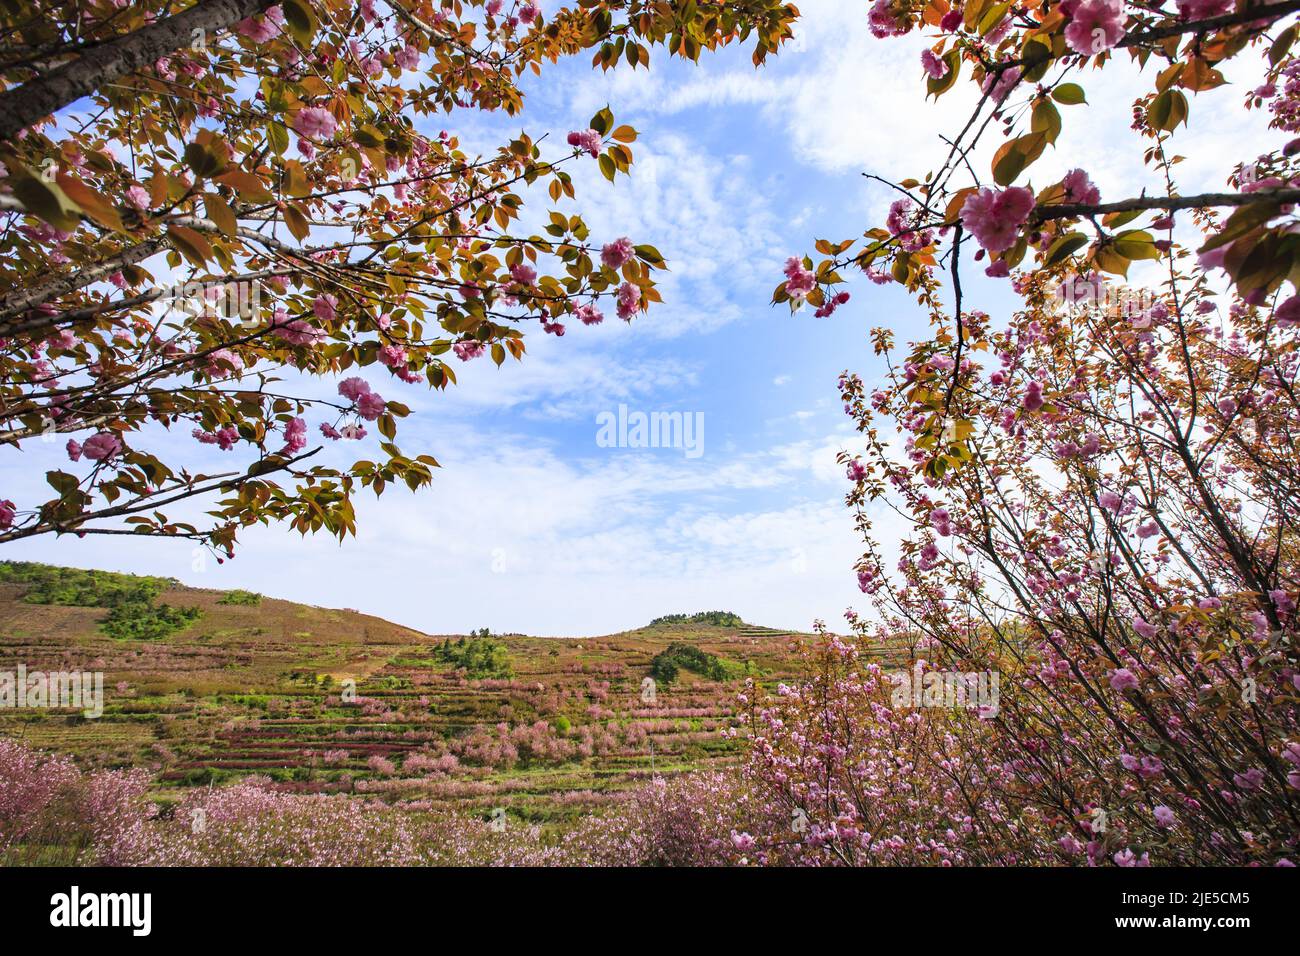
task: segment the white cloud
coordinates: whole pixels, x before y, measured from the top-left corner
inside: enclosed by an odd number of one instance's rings
[[[5,556],[170,575],[197,586],[242,587],[308,603],[352,607],[435,633],[482,626],[535,633],[606,633],[637,625],[668,611],[725,607],[759,623],[807,629],[814,617],[846,606],[854,591],[850,567],[860,551],[842,503],[843,474],[833,462],[839,439],[802,442],[731,457],[715,454],[690,462],[677,452],[600,449],[575,459],[532,437],[488,433],[454,424],[439,431],[441,468],[432,487],[415,495],[393,488],[377,501],[366,492],[357,496],[359,537],[339,543],[325,536],[301,538],[281,526],[245,530],[236,560],[195,571],[190,543],[118,539],[35,539],[10,546]]]

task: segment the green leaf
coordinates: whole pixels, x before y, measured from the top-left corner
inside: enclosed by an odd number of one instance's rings
[[[953,86],[958,78],[962,63],[959,49],[955,48],[944,55],[942,60],[948,67],[947,71],[941,78],[926,77],[927,95],[931,95],[937,98],[942,95]]]
[[[80,223],[80,210],[77,206],[58,184],[33,173],[25,168],[10,178],[14,196],[21,201],[26,211],[64,232],[74,232]]]
[[[173,224],[168,227],[167,231],[174,247],[192,263],[198,267],[203,269],[207,260],[213,258],[213,249],[207,239],[197,232],[187,227]]]
[[[1146,118],[1149,125],[1156,130],[1172,131],[1179,125],[1186,122],[1189,111],[1188,103],[1185,95],[1177,89],[1167,89],[1153,100],[1147,111]]]
[[[634,246],[634,250],[637,256],[644,261],[656,266],[662,266],[665,262],[664,258],[657,249],[657,248],[651,245],[642,244]]]
[[[1041,155],[1047,142],[1046,132],[1037,131],[1007,142],[995,154],[993,164],[993,177],[997,184],[1005,187],[1011,185],[1019,176],[1024,169]]]
[[[1086,103],[1086,97],[1083,89],[1078,83],[1069,82],[1060,84],[1054,88],[1051,95],[1054,100],[1063,105],[1077,105]]]
[[[609,132],[613,124],[613,116],[608,107],[606,107],[593,116],[589,124],[590,128],[594,130],[603,137]]]
[[[1058,264],[1088,244],[1088,237],[1080,232],[1070,232],[1056,239],[1049,247],[1044,257],[1044,265],[1049,266]]]
[[[1262,201],[1257,203],[1250,203],[1239,208],[1232,214],[1219,232],[1200,247],[1199,252],[1207,252],[1230,243],[1265,224],[1280,213],[1280,205],[1275,202]]]
[[[56,470],[46,472],[47,483],[62,496],[66,496],[75,491],[79,486],[79,479],[71,474]]]
[[[1143,230],[1129,230],[1118,234],[1115,238],[1114,247],[1115,251],[1129,260],[1150,259],[1158,259],[1161,255],[1160,251],[1154,246],[1154,240],[1150,233]]]
[[[310,234],[310,224],[301,211],[294,204],[286,204],[284,208],[284,216],[286,225],[294,237],[301,242]]]
[[[305,47],[309,47],[319,26],[318,21],[308,0],[283,0],[282,7],[289,30],[295,39]]]
[[[237,228],[237,222],[236,215],[224,199],[214,193],[205,193],[204,198],[205,210],[208,218],[214,222],[223,234],[229,237],[235,236]]]
[[[1286,55],[1296,38],[1298,29],[1295,24],[1280,33],[1270,48],[1268,56],[1271,65],[1276,67]]]
[[[225,167],[225,162],[205,146],[195,142],[191,142],[185,146],[184,157],[187,164],[199,178],[209,178],[220,172]]]
[[[268,137],[273,150],[278,155],[283,155],[288,148],[289,144],[288,130],[282,122],[278,121],[272,121],[268,128]]]
[[[1049,99],[1041,99],[1032,110],[1031,128],[1037,132],[1043,132],[1046,136],[1048,142],[1054,143],[1062,129],[1062,120],[1059,112]]]

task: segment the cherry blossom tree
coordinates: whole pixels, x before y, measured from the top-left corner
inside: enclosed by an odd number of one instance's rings
[[[851,489],[847,499],[869,546],[856,570],[874,614],[847,613],[855,639],[829,641],[813,653],[809,682],[755,702],[751,773],[786,805],[807,815],[820,861],[1294,864],[1300,837],[1300,674],[1296,614],[1300,577],[1296,497],[1298,458],[1296,228],[1298,139],[1225,171],[1231,191],[1185,195],[1177,188],[1174,138],[1197,93],[1224,84],[1231,67],[1262,59],[1268,81],[1245,97],[1281,134],[1299,133],[1300,64],[1293,53],[1299,4],[1217,0],[1140,4],[1108,0],[1015,3],[877,2],[868,14],[877,37],[933,30],[917,75],[936,98],[954,87],[964,69],[981,98],[934,172],[898,183],[886,222],[856,239],[817,242],[822,259],[792,258],[774,298],[830,315],[844,300],[848,268],[907,287],[932,320],[932,335],[899,349],[889,328],[871,332],[887,373],[875,384],[847,371],[839,385],[864,447],[841,455]],[[1104,199],[1086,171],[1087,158],[1056,183],[1030,185],[1033,165],[1055,141],[1070,110],[1087,109],[1086,77],[1122,56],[1133,59],[1153,85],[1136,93],[1132,126],[1146,141],[1143,159],[1165,185],[1158,193]],[[930,707],[899,709],[873,655],[901,652],[920,669],[1002,675],[997,715]],[[962,272],[973,260],[1022,301],[1012,315],[992,316],[963,307]],[[874,526],[887,509],[908,529],[900,543],[880,541]],[[977,146],[1000,128],[985,172]],[[1126,285],[1133,264],[1149,285]],[[762,835],[775,848],[790,836]]]
[[[241,526],[276,520],[341,536],[355,532],[354,492],[427,485],[438,462],[429,454],[406,454],[395,441],[408,407],[384,395],[394,380],[442,389],[455,383],[459,361],[523,359],[528,322],[555,336],[613,315],[629,321],[659,299],[653,274],[666,266],[653,245],[591,237],[582,217],[559,208],[574,196],[574,168],[592,162],[607,180],[629,172],[636,133],[605,109],[555,143],[523,133],[486,155],[472,155],[450,128],[435,133],[440,112],[521,110],[520,76],[588,50],[601,69],[649,67],[653,46],[690,59],[725,44],[747,42],[759,63],[788,37],[795,8],[768,0],[663,2],[584,0],[542,15],[538,4],[513,0],[195,0],[83,0],[7,5],[0,17],[0,439],[15,450],[32,441],[66,441],[68,465],[48,471],[49,499],[18,502],[0,492],[0,542],[48,533],[159,535],[190,538],[229,556]],[[160,451],[164,428],[230,454],[232,465],[211,473]],[[312,461],[326,444],[362,440],[374,428],[380,454],[340,468]],[[189,498],[210,507],[208,524],[172,519],[166,509]],[[336,397],[321,397],[300,385],[310,376],[342,376]],[[525,198],[551,202],[549,216],[526,216]]]

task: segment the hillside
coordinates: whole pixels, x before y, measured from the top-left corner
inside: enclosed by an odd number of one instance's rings
[[[401,803],[450,802],[484,813],[499,805],[519,819],[548,823],[571,818],[652,774],[670,775],[733,758],[736,744],[722,733],[738,721],[734,698],[747,676],[769,685],[796,675],[791,633],[749,625],[721,612],[670,616],[642,629],[595,638],[428,635],[353,611],[306,606],[253,594],[188,588],[174,581],[0,562],[0,670],[103,671],[104,714],[96,720],[70,710],[0,710],[0,733],[73,755],[87,767],[145,767],[155,774],[157,799],[175,799],[177,788],[221,782],[253,773],[271,777],[279,788],[300,792],[354,792]],[[650,699],[643,683],[653,672],[660,675]]]

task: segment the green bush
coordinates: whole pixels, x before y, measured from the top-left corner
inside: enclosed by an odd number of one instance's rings
[[[106,634],[116,639],[147,640],[160,639],[197,621],[202,612],[196,607],[173,607],[167,604],[154,605],[146,602],[128,601],[114,605],[105,619],[100,622],[100,629]]]
[[[0,565],[0,583],[29,585],[22,598],[26,603],[89,607],[112,607],[123,602],[150,602],[168,587],[178,583],[175,579],[52,566],[31,562],[2,561]]]
[[[731,612],[715,611],[707,611],[689,615],[683,614],[670,614],[655,619],[650,622],[650,626],[674,624],[700,624],[725,627],[744,627],[744,622],[738,615]]]
[[[202,613],[196,607],[179,608],[153,602],[164,590],[179,583],[175,579],[51,566],[37,563],[0,561],[0,583],[29,585],[23,595],[24,603],[109,608],[109,613],[98,625],[103,632],[117,639],[153,640],[161,638],[198,620]]]
[[[216,602],[222,605],[259,606],[263,596],[258,593],[240,589],[234,589],[227,592]]]
[[[505,644],[487,636],[476,636],[468,639],[462,638],[455,642],[448,639],[434,651],[434,659],[458,669],[463,669],[471,679],[509,679],[514,675]]]
[[[659,683],[670,683],[676,679],[680,670],[685,669],[711,680],[720,681],[728,679],[731,675],[726,663],[717,657],[689,644],[675,642],[653,659],[651,666],[651,676]]]

